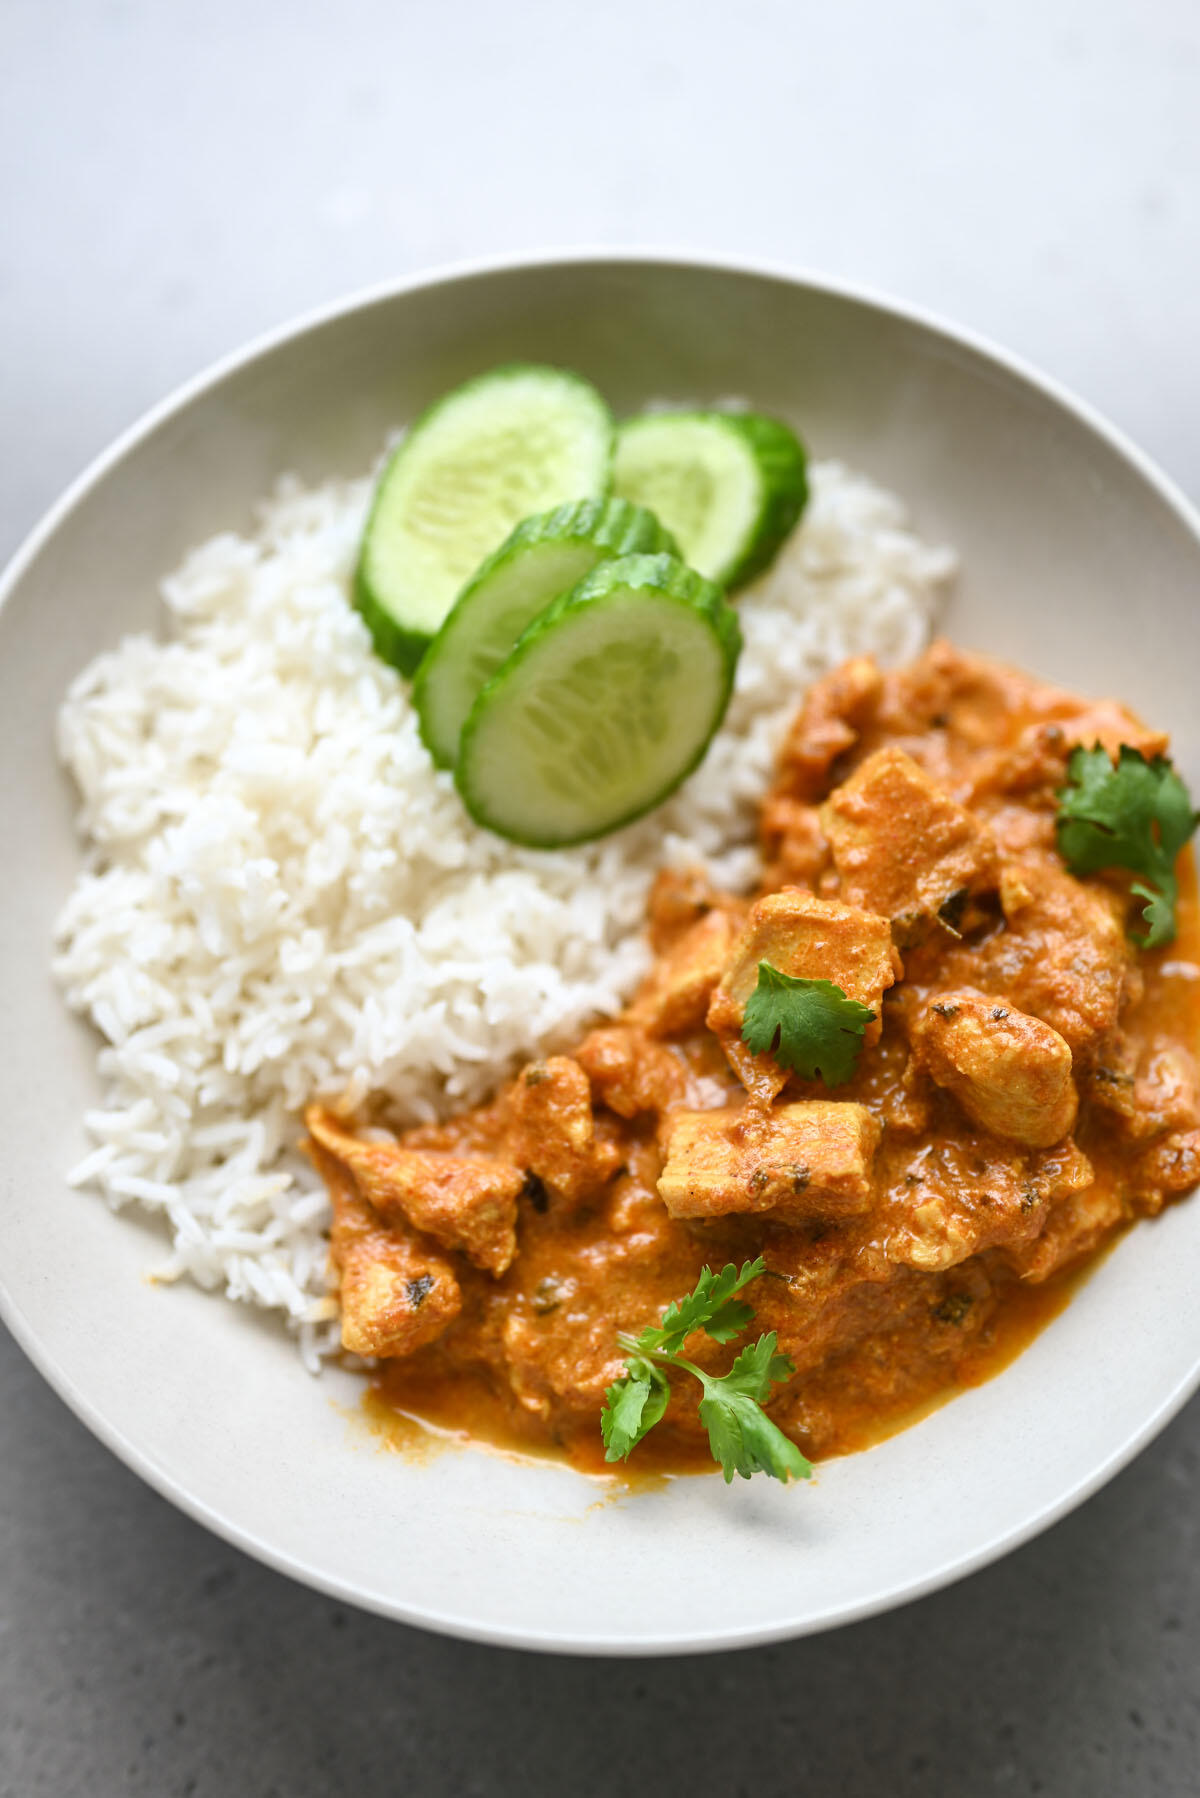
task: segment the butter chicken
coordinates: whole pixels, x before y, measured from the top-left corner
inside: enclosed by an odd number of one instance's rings
[[[660,875],[649,908],[654,965],[627,1011],[573,1048],[530,1064],[486,1106],[444,1123],[387,1135],[385,1113],[352,1123],[316,1106],[309,1111],[310,1150],[331,1189],[344,1347],[376,1361],[380,1391],[394,1405],[488,1438],[562,1447],[583,1465],[598,1466],[604,1390],[624,1371],[618,1332],[637,1333],[695,1284],[700,1268],[762,1255],[766,1270],[747,1291],[758,1331],[775,1330],[796,1371],[769,1399],[769,1416],[812,1457],[859,1447],[999,1366],[1063,1300],[1065,1280],[1131,1220],[1150,1215],[1200,1180],[1200,1107],[1196,1062],[1200,945],[1189,854],[1184,855],[1175,942],[1154,951],[1139,947],[1129,874],[1073,875],[1056,847],[1057,800],[1075,746],[1161,756],[1167,741],[1115,702],[1092,703],[941,643],[900,673],[853,660],[812,688],[784,744],[761,818],[764,881],[752,900],[713,889],[693,871]],[[828,981],[871,1012],[851,1078],[830,1088],[748,1048],[741,1030],[761,963],[795,979]],[[675,1388],[657,1454],[685,1466],[704,1449],[694,1381]],[[698,1365],[723,1370],[737,1351],[698,1335],[687,1346]]]

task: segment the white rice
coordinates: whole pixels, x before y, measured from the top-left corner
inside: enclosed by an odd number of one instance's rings
[[[311,1365],[336,1343],[335,1306],[328,1290],[325,1193],[295,1149],[300,1108],[315,1095],[350,1102],[385,1091],[403,1117],[423,1120],[481,1099],[524,1058],[574,1039],[591,1019],[618,1011],[646,964],[640,929],[649,884],[663,864],[704,861],[722,884],[745,888],[756,875],[755,816],[779,738],[809,681],[855,652],[894,662],[919,652],[954,558],[910,533],[899,501],[832,462],[814,467],[807,517],[768,575],[738,602],[745,640],[732,707],[699,772],[652,817],[594,846],[550,854],[517,849],[472,826],[419,741],[405,683],[377,659],[346,594],[371,486],[367,479],[306,490],[289,478],[262,507],[257,536],[222,535],[196,549],[163,585],[170,634],[129,637],[78,677],[60,713],[60,752],[80,787],[87,860],[59,920],[55,970],[70,1003],[99,1030],[103,1103],[85,1119],[96,1146],[71,1175],[119,1207],[132,1200],[165,1217],[174,1247],[162,1272],[286,1314]]]

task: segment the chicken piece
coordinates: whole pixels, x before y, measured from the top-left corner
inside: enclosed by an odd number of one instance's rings
[[[462,1293],[449,1262],[407,1227],[386,1227],[368,1205],[342,1161],[324,1150],[314,1141],[310,1153],[329,1190],[333,1213],[329,1252],[340,1276],[341,1337],[345,1350],[367,1357],[396,1358],[406,1356],[439,1337],[461,1312]]]
[[[883,748],[868,756],[845,782],[835,788],[819,812],[838,877],[838,891],[846,900],[891,919],[894,938],[902,948],[931,933],[939,921],[957,935],[972,895],[996,884],[996,850],[977,821],[941,788],[914,759],[897,748]]]
[[[778,787],[796,798],[811,802],[820,801],[828,787],[831,768],[838,757],[853,748],[873,714],[883,691],[883,678],[871,657],[857,657],[846,662],[812,686],[786,737],[779,756]]]
[[[861,1234],[824,1221],[807,1229],[785,1226],[768,1227],[761,1248],[767,1271],[754,1285],[750,1298],[755,1311],[755,1332],[776,1331],[779,1351],[792,1357],[799,1372],[819,1365],[832,1349],[842,1350],[862,1334],[861,1320],[869,1318],[873,1324],[892,1314],[896,1286],[918,1278],[906,1269],[897,1268],[879,1256],[862,1252]]]
[[[1025,723],[1011,742],[974,756],[971,789],[962,796],[970,803],[985,802],[994,795],[1028,795],[1040,788],[1053,793],[1065,783],[1072,748],[1081,745],[1090,749],[1099,742],[1116,758],[1122,743],[1137,748],[1149,759],[1166,752],[1169,740],[1164,733],[1147,731],[1122,705],[1105,700],[1090,706],[1070,695],[1046,689],[1029,695],[1025,706],[1033,708],[1033,721]]]
[[[1005,793],[1026,794],[1041,786],[1048,797],[1063,783],[1071,747],[1100,741],[1113,750],[1124,741],[1150,757],[1166,749],[1166,737],[1145,727],[1123,706],[1111,700],[1091,701],[1035,680],[1003,664],[938,640],[911,664],[870,679],[871,664],[856,659],[814,686],[783,747],[776,792],[815,802],[824,797],[837,761],[843,773],[885,744],[910,754],[936,782],[969,808]]]
[[[1141,977],[1134,965],[1135,950],[1125,931],[1125,905],[1118,892],[1070,876],[1054,856],[1031,854],[1002,866],[999,895],[1008,926],[988,940],[975,960],[972,982],[1055,1028],[1077,1057],[1089,1057],[1116,1027],[1123,1004],[1141,993]]]
[[[1151,1037],[1148,1042],[1136,1043],[1120,1029],[1104,1039],[1086,1073],[1086,1095],[1093,1107],[1104,1113],[1109,1128],[1125,1143],[1138,1144],[1169,1132],[1184,1132],[1200,1126],[1200,1079],[1194,1054],[1168,1038]]]
[[[565,1056],[554,1056],[526,1067],[510,1089],[509,1102],[515,1130],[515,1150],[522,1164],[540,1181],[550,1196],[571,1207],[598,1194],[622,1163],[621,1149],[614,1141],[596,1131],[588,1076],[578,1062]]]
[[[1120,1132],[1127,1133],[1136,1129],[1136,1084],[1138,1048],[1119,1028],[1110,1033],[1096,1047],[1093,1058],[1082,1070],[1080,1083],[1083,1096],[1090,1105],[1105,1113]]]
[[[1122,741],[1151,756],[1165,752],[1167,737],[1149,730],[1124,706],[1112,700],[1094,701],[1034,679],[1001,663],[938,639],[914,664],[888,673],[873,723],[896,740],[910,737],[929,770],[961,779],[960,797],[970,804],[979,790],[1024,791],[1037,784],[1060,786],[1071,746],[1102,741],[1114,754]],[[1005,779],[1006,763],[1013,783]]]
[[[603,1104],[627,1119],[646,1112],[661,1113],[685,1100],[689,1083],[687,1066],[677,1051],[646,1036],[643,1030],[620,1024],[594,1029],[575,1053],[589,1080],[593,1092]]]
[[[678,1112],[671,1118],[666,1143],[666,1163],[658,1183],[658,1191],[673,1218],[713,1217],[736,1213],[773,1212],[782,1219],[859,1215],[870,1209],[872,1201],[871,1166],[882,1127],[865,1107],[851,1102],[806,1101],[780,1106],[764,1113],[752,1107]]]
[[[672,1036],[701,1028],[710,999],[738,933],[740,920],[724,909],[712,909],[683,931],[660,956],[625,1015],[654,1036]]]
[[[548,1336],[544,1318],[514,1306],[504,1318],[500,1331],[504,1367],[512,1394],[523,1410],[547,1422],[564,1408],[600,1414],[608,1386],[623,1376],[624,1362],[612,1328],[599,1328],[595,1317],[586,1315],[566,1335],[564,1346]]]
[[[886,1262],[852,1234],[830,1226],[814,1244],[803,1230],[769,1230],[762,1249],[767,1271],[754,1285],[755,1331],[775,1330],[779,1351],[791,1357],[799,1374],[836,1366],[846,1369],[846,1354],[860,1342],[889,1380],[902,1381],[911,1365],[913,1335],[921,1341],[921,1356],[959,1355],[995,1315],[996,1301],[991,1280],[979,1262],[973,1259],[944,1275],[928,1274]],[[798,1394],[809,1389],[802,1379],[790,1389]]]
[[[942,1272],[989,1248],[1018,1248],[1041,1234],[1053,1206],[1093,1185],[1094,1173],[1091,1164],[1070,1139],[1051,1151],[1030,1151],[944,1127],[930,1142],[909,1148],[893,1144],[878,1178],[888,1187],[881,1237],[887,1259],[928,1272]]]
[[[1149,1215],[1157,1215],[1167,1197],[1192,1189],[1200,1182],[1200,1129],[1171,1132],[1158,1140],[1138,1159],[1133,1186],[1133,1194],[1138,1210]]]
[[[304,1117],[311,1137],[353,1176],[362,1195],[385,1222],[405,1221],[435,1239],[442,1247],[463,1252],[474,1264],[498,1277],[510,1266],[516,1251],[517,1197],[526,1181],[524,1171],[511,1163],[485,1156],[465,1156],[407,1148],[394,1141],[359,1139],[319,1106],[310,1106]]]
[[[1128,1125],[1128,1134],[1135,1139],[1152,1137],[1168,1132],[1186,1132],[1200,1126],[1200,1097],[1195,1059],[1184,1047],[1169,1041],[1152,1042],[1135,1083],[1133,1113]]]
[[[1040,1234],[1031,1242],[1018,1249],[1006,1252],[1005,1258],[1021,1278],[1032,1283],[1040,1283],[1064,1267],[1095,1250],[1126,1215],[1120,1194],[1112,1185],[1097,1182],[1065,1196],[1054,1208]]]
[[[768,1055],[753,1056],[740,1037],[746,1001],[757,985],[759,962],[764,961],[791,977],[830,980],[851,998],[871,1008],[876,1016],[866,1027],[864,1041],[868,1046],[878,1041],[881,1032],[882,994],[903,973],[887,919],[836,900],[822,899],[798,889],[786,889],[760,899],[751,907],[745,926],[734,945],[709,1006],[707,1024],[721,1042],[732,1068],[757,1102],[770,1104],[790,1076]]]
[[[935,1081],[953,1094],[969,1117],[986,1130],[1032,1147],[1050,1147],[1069,1133],[1075,1122],[1079,1103],[1072,1076],[1072,1054],[1065,1040],[1052,1027],[969,987],[940,992],[918,1012],[910,1029],[914,1050]]]
[[[822,827],[819,808],[786,794],[775,792],[768,795],[762,805],[760,817],[760,838],[764,865],[763,886],[766,891],[786,886],[804,886],[815,890],[829,863],[830,849]]]

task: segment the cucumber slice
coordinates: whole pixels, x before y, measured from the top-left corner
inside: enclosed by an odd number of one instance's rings
[[[601,563],[570,592],[560,595],[538,616],[476,699],[464,727],[455,777],[463,801],[475,821],[511,840],[544,849],[597,838],[645,813],[669,795],[700,761],[727,707],[742,638],[736,616],[718,588],[669,555],[636,555]]]
[[[709,578],[731,589],[745,584],[768,565],[800,517],[807,499],[806,458],[804,448],[789,427],[763,414],[701,411],[651,414],[628,421],[618,431],[613,490],[619,495],[654,511],[679,542],[685,561]]]
[[[413,671],[464,582],[522,518],[570,500],[607,493],[610,483],[614,425],[607,407],[589,383],[563,369],[512,363],[472,380],[439,401],[419,418],[384,468],[367,523],[355,581],[355,602],[369,625],[377,653],[405,673]]]
[[[636,553],[677,553],[674,540],[651,513],[624,500],[583,500],[525,520],[483,565],[459,595],[422,660],[412,689],[422,736],[438,765],[453,768],[464,723],[478,693],[507,657],[523,631],[553,599],[575,586],[600,561]]]

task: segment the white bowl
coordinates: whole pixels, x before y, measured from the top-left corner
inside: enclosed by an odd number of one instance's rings
[[[51,922],[78,865],[71,793],[53,758],[52,719],[71,675],[124,631],[155,624],[157,579],[197,539],[248,523],[253,503],[285,468],[314,479],[364,470],[389,429],[464,376],[513,356],[564,362],[593,378],[620,410],[650,397],[705,399],[736,393],[795,420],[819,457],[839,456],[900,492],[924,534],[956,544],[965,570],[947,625],[949,635],[1085,690],[1112,691],[1172,731],[1183,770],[1200,785],[1200,728],[1192,672],[1200,658],[1200,528],[1184,502],[1137,452],[1067,396],[998,353],[901,308],[813,281],[692,262],[605,256],[499,266],[418,281],[355,300],[281,332],[196,381],[128,434],[79,481],[21,551],[0,590],[0,828],[8,874],[0,890],[0,1299],[6,1321],[49,1381],[97,1435],[158,1490],[214,1530],[287,1574],[387,1615],[476,1639],[565,1651],[637,1653],[713,1648],[794,1636],[872,1613],[937,1587],[1014,1547],[1079,1503],[1152,1439],[1200,1381],[1200,1204],[1191,1201],[1136,1229],[1012,1368],[873,1451],[823,1466],[812,1488],[691,1478],[620,1500],[565,1467],[452,1449],[418,1464],[381,1449],[355,1417],[359,1386],[341,1371],[309,1379],[281,1330],[192,1289],[158,1289],[143,1278],[161,1246],[148,1227],[64,1186],[63,1172],[84,1150],[81,1115],[96,1093],[93,1038],[67,1014],[48,974]]]

